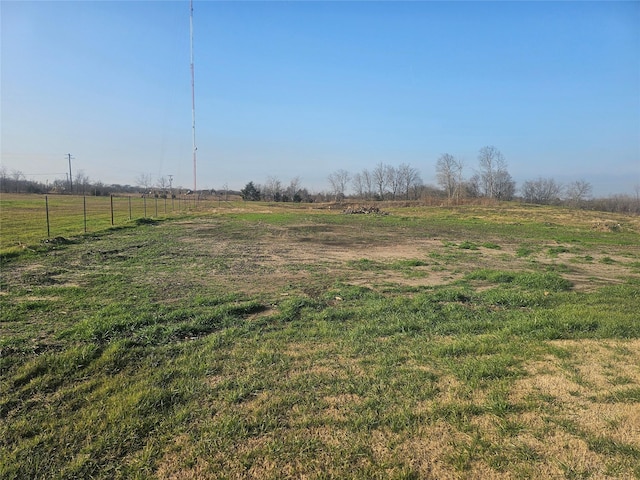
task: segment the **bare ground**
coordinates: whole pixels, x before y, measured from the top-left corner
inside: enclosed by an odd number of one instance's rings
[[[304,266],[313,265],[327,278],[344,278],[346,283],[374,288],[383,284],[394,284],[410,286],[430,286],[447,284],[478,268],[487,268],[519,271],[543,267],[554,268],[572,282],[576,291],[590,291],[605,285],[619,283],[630,276],[640,276],[640,270],[632,258],[640,259],[640,246],[617,251],[616,247],[608,247],[606,251],[569,253],[563,252],[551,255],[546,251],[559,245],[555,242],[536,245],[536,252],[520,257],[516,254],[520,243],[501,242],[496,249],[477,245],[477,249],[467,250],[436,237],[401,236],[394,232],[373,238],[360,226],[336,226],[321,224],[290,225],[285,228],[271,225],[256,225],[252,242],[239,242],[192,234],[204,227],[199,223],[183,222],[186,232],[183,241],[211,256],[233,257],[232,273],[246,280],[259,269],[265,284],[282,287],[283,277],[302,283],[309,275]],[[412,274],[383,266],[402,260],[420,260],[426,264],[412,268]],[[345,263],[365,260],[383,263],[382,268],[372,270],[345,268]],[[222,274],[228,276],[228,272],[214,272],[210,275]],[[629,250],[635,250],[633,257],[629,257]],[[296,274],[291,276],[292,268],[297,268]]]

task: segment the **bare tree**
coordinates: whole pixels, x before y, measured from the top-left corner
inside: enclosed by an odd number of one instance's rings
[[[635,199],[636,207],[636,211],[639,212],[640,212],[640,184],[635,184],[634,187]]]
[[[85,194],[90,184],[90,180],[83,170],[78,170],[75,175],[74,182],[76,186],[77,192],[80,193]]]
[[[14,183],[15,188],[15,192],[18,193],[19,192],[20,184],[21,180],[25,180],[25,176],[22,171],[14,169],[11,172],[11,177]]]
[[[387,172],[388,166],[384,165],[383,163],[379,163],[373,171],[372,174],[372,183],[376,186],[377,190],[377,194],[380,200],[384,200],[385,195],[388,185],[388,177]]]
[[[152,176],[153,175],[149,174],[142,173],[136,177],[135,181],[137,186],[142,187],[145,191],[149,191],[153,184],[152,177]]]
[[[301,189],[301,180],[298,175],[291,180],[289,185],[285,191],[285,201],[299,202],[301,197],[299,193]]]
[[[352,186],[355,196],[361,199],[365,198],[365,188],[362,173],[355,173],[352,178]]]
[[[7,167],[4,165],[0,165],[0,191],[4,192],[8,192],[8,187],[7,182],[9,174],[8,173]]]
[[[407,164],[404,163],[399,165],[396,171],[399,186],[407,201],[417,185],[422,184],[422,180],[417,169],[414,168]]]
[[[370,171],[366,169],[364,169],[361,174],[363,186],[365,194],[365,198],[369,200],[373,197],[373,177]]]
[[[399,173],[397,168],[391,165],[385,165],[385,174],[387,178],[386,182],[390,191],[391,197],[392,199],[396,199],[400,188],[400,178]]]
[[[365,169],[363,171],[354,175],[352,179],[352,186],[356,196],[363,199],[369,200],[374,196],[373,187],[373,177],[372,173]]]
[[[481,194],[489,198],[498,198],[498,188],[502,187],[503,192],[508,185],[508,180],[510,176],[507,171],[507,163],[502,153],[495,146],[486,146],[480,149],[478,156],[479,166],[479,183]]]
[[[565,194],[567,201],[571,204],[575,206],[579,206],[583,202],[588,199],[591,195],[592,187],[590,183],[584,180],[578,180],[572,182],[567,186]]]
[[[437,183],[444,189],[450,202],[455,197],[459,199],[462,182],[462,177],[463,163],[450,154],[446,153],[440,156],[436,165],[436,173]]]
[[[228,183],[225,183],[221,188],[221,192],[224,192],[224,200],[225,202],[228,201],[229,197],[229,190]],[[220,196],[222,196],[222,193],[220,193]]]
[[[269,176],[266,183],[263,189],[263,194],[265,199],[273,201],[278,202],[282,200],[282,193],[283,193],[281,181],[275,177]]]
[[[169,185],[169,179],[165,176],[161,176],[157,179],[156,184],[159,189],[164,191],[164,190],[168,189]]]
[[[52,187],[53,191],[58,192],[63,192],[68,186],[68,180],[60,178],[56,178],[52,183]]]
[[[504,170],[500,170],[495,174],[494,191],[494,198],[501,200],[511,200],[514,198],[516,190],[516,182],[512,178],[508,171]]]
[[[475,173],[468,181],[464,183],[463,187],[465,192],[465,195],[469,197],[476,198],[481,196],[481,189],[480,184],[481,182],[479,173]]]
[[[536,180],[525,181],[522,186],[521,191],[523,197],[526,202],[538,204],[550,204],[559,203],[563,188],[561,184],[555,182],[555,180],[551,178],[543,178],[541,177]]]
[[[348,171],[340,169],[327,176],[331,186],[332,192],[336,200],[340,200],[344,198],[347,185],[350,179],[350,175]]]

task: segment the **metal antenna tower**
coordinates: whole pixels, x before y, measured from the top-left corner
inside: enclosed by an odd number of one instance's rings
[[[195,195],[197,190],[196,173],[196,155],[197,149],[196,145],[195,124],[195,93],[194,70],[193,38],[193,0],[190,0],[190,61],[192,105],[192,137],[193,159],[193,190]]]

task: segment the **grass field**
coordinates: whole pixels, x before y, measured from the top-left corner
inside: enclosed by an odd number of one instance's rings
[[[46,244],[31,244],[2,257],[0,343],[0,478],[158,478],[162,479],[279,478],[640,478],[640,218],[520,204],[457,208],[384,206],[388,215],[343,215],[337,209],[251,204],[228,204],[203,212],[155,221],[131,222]],[[2,226],[11,225],[11,209],[4,206]]]
[[[136,218],[166,218],[187,212],[206,208],[211,205],[218,205],[215,200],[197,200],[183,196],[175,199],[151,198],[136,196],[109,197],[58,195],[39,195],[7,194],[3,193],[0,198],[0,254],[14,253],[48,238],[64,237],[105,230],[110,227],[126,225]],[[49,214],[49,221],[47,226],[47,209]]]

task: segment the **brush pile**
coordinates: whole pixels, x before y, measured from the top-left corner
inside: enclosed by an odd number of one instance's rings
[[[342,214],[369,214],[382,215],[386,215],[389,213],[381,211],[378,207],[374,206],[357,206],[355,207],[349,207],[343,210]]]

